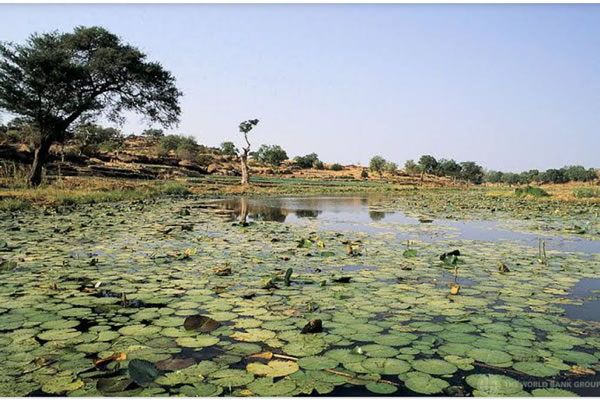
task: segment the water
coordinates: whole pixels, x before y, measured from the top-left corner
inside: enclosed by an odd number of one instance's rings
[[[223,211],[233,220],[239,219],[245,207],[248,212],[248,221],[274,221],[283,223],[304,224],[317,220],[325,229],[358,231],[370,233],[397,231],[401,227],[417,226],[423,224],[418,218],[408,216],[402,211],[379,211],[374,209],[386,196],[370,196],[336,197],[279,198],[231,198],[214,201],[209,204],[216,209]],[[435,219],[430,224],[434,228],[418,235],[419,239],[429,241],[442,237],[449,231],[456,233],[456,239],[474,240],[495,242],[500,241],[511,241],[531,247],[537,247],[539,237],[545,241],[547,250],[593,253],[600,253],[600,241],[583,239],[575,235],[527,233],[523,232],[523,221],[513,220],[506,221],[472,220],[459,221],[446,219]],[[412,231],[410,235],[403,233],[397,235],[398,240],[416,239]],[[506,227],[512,225],[521,228],[517,231]]]

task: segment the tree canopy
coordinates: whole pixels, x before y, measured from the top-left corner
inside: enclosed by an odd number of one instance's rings
[[[101,116],[113,121],[121,122],[123,111],[141,113],[148,121],[158,123],[166,127],[174,125],[178,122],[180,113],[179,98],[182,94],[175,85],[175,78],[158,63],[146,61],[147,56],[138,49],[121,41],[119,37],[100,27],[76,27],[72,33],[55,32],[31,35],[24,45],[0,42],[0,109],[28,120],[39,129],[40,137],[29,182],[36,187],[41,181],[41,169],[47,157],[51,143],[66,139],[71,133],[70,126],[77,121],[89,122]]]

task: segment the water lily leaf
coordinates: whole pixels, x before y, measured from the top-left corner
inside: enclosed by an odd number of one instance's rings
[[[271,397],[280,396],[284,396],[290,393],[296,389],[296,385],[292,379],[286,378],[280,380],[276,382],[273,382],[273,378],[269,377],[262,378],[258,378],[247,386],[252,392],[261,396],[267,396]]]
[[[558,351],[554,353],[554,356],[562,360],[569,362],[576,363],[580,365],[590,365],[594,364],[598,362],[598,358],[591,354],[586,353],[578,351]]]
[[[155,365],[159,370],[168,371],[174,371],[184,369],[190,366],[195,364],[195,360],[192,358],[172,358],[163,360],[156,363]]]
[[[199,335],[194,337],[181,337],[176,339],[177,345],[184,347],[197,348],[204,347],[208,347],[216,344],[219,342],[219,338],[213,336],[207,335]]]
[[[320,381],[315,379],[313,379],[303,372],[304,371],[299,370],[292,374],[288,377],[293,380],[297,387],[296,389],[302,394],[311,395],[315,390],[318,394],[322,395],[330,393],[335,389],[335,385],[333,383]]]
[[[364,368],[369,371],[373,373],[384,375],[394,375],[401,374],[410,370],[410,364],[405,361],[397,359],[391,358],[368,358],[361,363]]]
[[[489,396],[510,396],[520,392],[523,390],[523,385],[518,380],[504,375],[490,374],[475,374],[467,376],[466,380],[467,384],[483,394]]]
[[[39,334],[37,337],[40,339],[48,341],[59,340],[68,340],[77,337],[82,333],[73,329],[56,329],[54,330],[49,330]]]
[[[153,364],[147,361],[138,359],[133,359],[129,361],[128,368],[128,372],[130,377],[134,382],[140,386],[145,387],[152,383],[157,377],[161,374],[159,370],[155,368]]]
[[[562,389],[554,388],[546,388],[542,389],[535,389],[532,391],[532,395],[538,397],[577,397],[578,395],[570,391]]]
[[[412,365],[416,370],[427,374],[434,375],[445,375],[452,374],[457,371],[457,367],[455,365],[443,360],[435,359],[426,359],[422,360],[413,361]]]
[[[184,324],[184,328],[188,331],[192,330],[197,331],[204,333],[212,332],[218,328],[221,324],[215,320],[209,317],[201,315],[193,315],[185,318]]]
[[[309,356],[311,357],[306,357],[298,359],[298,364],[301,368],[305,369],[314,370],[331,369],[335,368],[339,365],[338,361],[328,357],[322,356]]]
[[[413,249],[407,249],[402,253],[403,257],[408,258],[413,258],[417,256],[417,251]]]
[[[246,368],[248,372],[252,373],[257,376],[278,377],[289,375],[297,371],[299,368],[297,363],[293,361],[283,360],[274,360],[267,363],[269,364],[255,363],[251,363],[247,364]]]
[[[514,369],[529,375],[539,377],[545,377],[557,375],[560,371],[544,363],[538,362],[518,362],[513,365]]]
[[[421,372],[408,372],[404,381],[407,388],[417,393],[429,395],[439,393],[444,389],[449,386],[449,383],[443,380]]]
[[[230,387],[234,387],[243,386],[248,384],[254,381],[254,375],[250,373],[245,370],[227,368],[220,370],[214,372],[209,375],[210,383],[226,388]],[[266,379],[272,379],[271,377]]]
[[[236,332],[230,336],[233,338],[240,341],[251,342],[263,342],[267,340],[272,339],[276,336],[275,332],[268,330],[256,328],[251,328],[246,330],[246,332]]]
[[[475,348],[466,353],[469,357],[481,362],[491,365],[498,366],[503,366],[512,362],[512,356],[509,354],[499,350],[485,349],[479,348]]]
[[[118,376],[116,377],[104,378],[100,378],[97,382],[96,387],[103,393],[112,393],[125,391],[133,382],[129,377],[125,376]]]
[[[42,391],[52,394],[61,394],[67,392],[73,391],[80,388],[84,386],[83,380],[78,379],[74,380],[74,376],[55,376],[54,378],[47,381],[42,385]]]
[[[396,386],[386,383],[368,383],[365,387],[371,392],[379,394],[390,394],[395,392],[398,390]]]
[[[367,358],[366,356],[358,354],[353,353],[351,349],[334,349],[325,353],[324,356],[342,363],[357,362],[361,362]]]
[[[186,385],[179,388],[179,393],[187,397],[215,397],[221,395],[223,392],[223,387],[207,383],[196,383],[193,385]]]

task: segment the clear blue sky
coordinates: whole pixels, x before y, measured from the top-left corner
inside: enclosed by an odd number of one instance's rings
[[[282,145],[290,156],[316,151],[325,162],[366,163],[374,153],[401,164],[422,154],[477,162],[490,169],[519,170],[534,168],[543,169],[571,164],[600,167],[600,5],[148,5],[1,5],[0,10],[0,40],[22,42],[30,33],[71,29],[77,25],[101,25],[137,46],[174,73],[183,92],[181,125],[172,131],[195,136],[201,144],[216,145],[228,139],[241,144],[237,126],[240,121],[257,117],[262,121],[252,134],[255,149],[260,143]],[[133,116],[124,127],[125,133],[139,132],[145,125]]]

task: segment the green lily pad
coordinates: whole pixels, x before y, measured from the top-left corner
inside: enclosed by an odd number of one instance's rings
[[[393,358],[369,358],[363,361],[362,361],[361,365],[367,370],[373,373],[384,375],[395,375],[404,373],[410,370],[410,364],[405,361]]]
[[[284,396],[290,393],[296,389],[296,385],[292,379],[286,378],[280,380],[276,382],[273,382],[273,378],[269,377],[262,378],[257,378],[253,383],[248,384],[247,388],[254,393],[263,396],[275,397],[276,396]]]
[[[452,374],[457,371],[457,366],[446,361],[437,359],[427,359],[425,360],[418,360],[413,362],[412,365],[416,370],[430,375],[447,375]]]
[[[216,344],[219,342],[219,338],[213,336],[207,335],[199,335],[194,337],[182,337],[175,339],[178,346],[184,347],[197,348],[204,347],[208,347]]]
[[[484,395],[491,396],[510,396],[520,392],[523,390],[523,385],[517,380],[507,376],[494,374],[475,374],[467,376],[466,381],[469,385]]]
[[[368,383],[365,387],[371,392],[379,394],[390,394],[395,392],[399,389],[395,386],[390,384],[384,383]]]
[[[407,388],[417,393],[422,394],[429,395],[439,393],[444,389],[449,386],[449,383],[443,380],[421,372],[408,372],[404,381]]]
[[[274,360],[267,363],[268,364],[256,363],[251,363],[247,364],[246,368],[248,372],[252,373],[257,376],[278,377],[289,375],[297,371],[299,368],[297,363],[293,361],[285,360]]]
[[[560,371],[544,363],[538,362],[518,362],[512,365],[515,370],[516,370],[532,376],[541,377],[556,376]]]
[[[301,358],[297,361],[299,366],[304,369],[314,370],[331,369],[335,368],[339,365],[339,361],[323,356],[310,356],[308,357]]]
[[[547,388],[543,389],[535,389],[532,391],[532,395],[538,397],[578,397],[578,395],[572,392],[563,389],[553,388]]]
[[[234,387],[243,386],[248,384],[254,381],[254,375],[250,373],[245,370],[227,368],[214,372],[209,375],[210,383],[226,388],[229,387]]]

